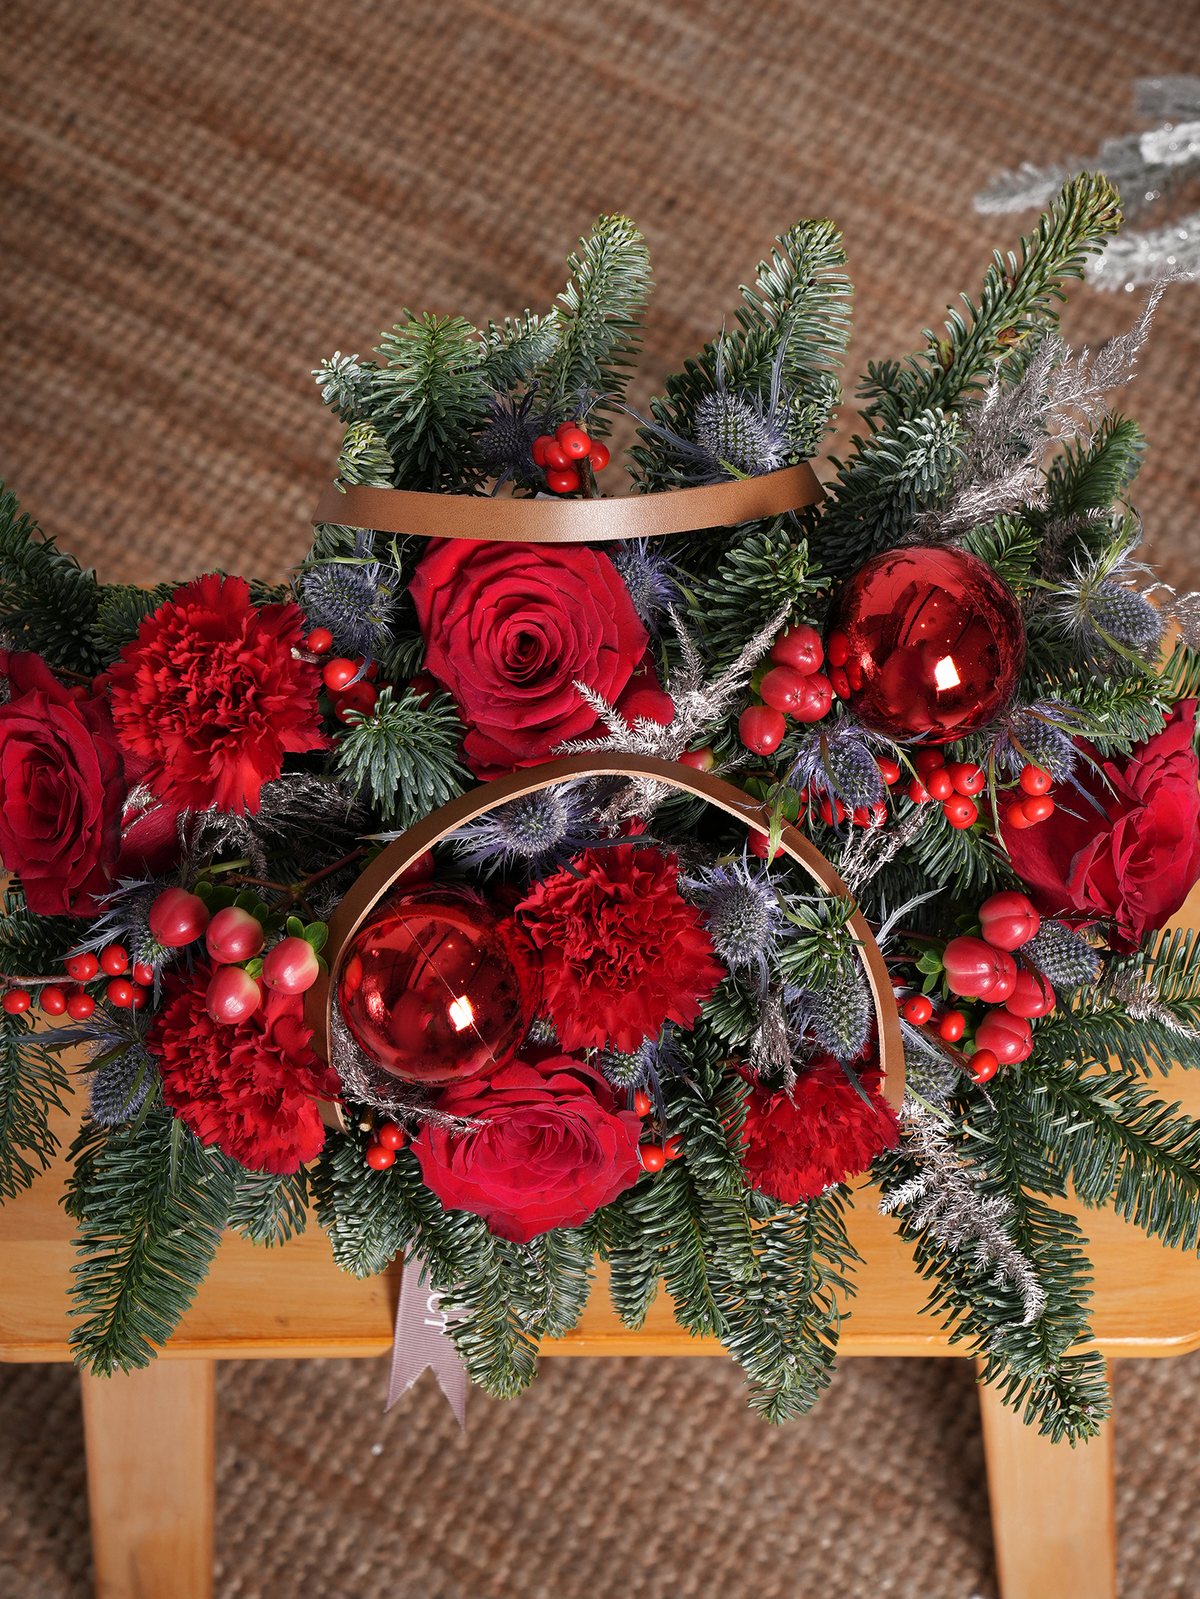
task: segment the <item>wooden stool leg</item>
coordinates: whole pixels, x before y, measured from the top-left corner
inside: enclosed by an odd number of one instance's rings
[[[1084,1445],[1052,1444],[1021,1421],[1019,1413],[1005,1408],[993,1388],[981,1384],[979,1389],[999,1587],[1002,1599],[1116,1599],[1116,1547],[1112,1423],[1106,1423],[1098,1437]]]
[[[143,1370],[106,1379],[81,1376],[91,1530],[97,1599],[213,1599],[215,1366],[211,1360],[159,1359]]]

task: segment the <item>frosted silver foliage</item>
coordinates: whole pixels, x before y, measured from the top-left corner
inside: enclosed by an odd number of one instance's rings
[[[1108,242],[1100,254],[1089,259],[1085,269],[1087,280],[1096,288],[1114,291],[1121,289],[1131,292],[1138,286],[1162,280],[1195,280],[1200,273],[1200,212],[1194,212],[1159,228],[1141,231],[1128,230]]]
[[[880,1212],[887,1214],[903,1211],[914,1230],[930,1232],[946,1250],[973,1254],[978,1274],[989,1274],[993,1285],[1013,1287],[1021,1297],[1023,1311],[1020,1326],[1032,1326],[1046,1310],[1046,1295],[1028,1258],[1015,1245],[1006,1224],[1013,1213],[1011,1203],[1002,1196],[986,1196],[981,1187],[981,1174],[961,1160],[946,1135],[944,1121],[938,1113],[906,1095],[901,1117],[902,1149],[918,1163],[918,1174],[880,1199]]]
[[[478,1130],[487,1124],[479,1119],[454,1117],[436,1109],[422,1097],[419,1088],[407,1097],[402,1093],[396,1078],[384,1070],[361,1049],[346,1024],[337,1003],[331,1006],[329,1039],[330,1051],[329,1063],[338,1076],[347,1100],[382,1111],[398,1119],[416,1119],[458,1134]]]
[[[605,737],[572,740],[558,747],[559,754],[621,753],[677,761],[686,750],[703,741],[709,731],[720,723],[740,700],[753,669],[769,649],[792,608],[787,603],[750,639],[734,661],[715,677],[706,681],[703,661],[678,612],[672,607],[668,613],[680,647],[681,661],[664,686],[676,709],[672,721],[667,726],[639,716],[630,722],[589,685],[576,680],[575,689],[609,731]],[[649,778],[631,779],[609,804],[602,818],[608,825],[634,816],[647,817],[677,790],[671,785]]]
[[[853,896],[859,896],[864,886],[908,844],[912,841],[930,819],[936,808],[927,804],[914,808],[906,818],[895,826],[886,829],[881,825],[852,830],[847,843],[838,860],[838,872]]]
[[[1038,933],[1021,947],[1021,955],[1032,963],[1056,989],[1066,991],[1094,983],[1100,975],[1101,963],[1099,954],[1080,933],[1053,919],[1042,919]]]

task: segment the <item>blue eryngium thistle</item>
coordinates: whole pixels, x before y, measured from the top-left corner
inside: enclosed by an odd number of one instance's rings
[[[676,568],[669,558],[652,548],[647,539],[622,544],[613,557],[613,563],[624,582],[639,618],[652,635],[658,635],[660,621],[682,597],[675,577]]]
[[[390,613],[400,590],[400,578],[394,568],[370,560],[327,561],[311,569],[302,580],[302,605],[310,624],[327,628],[333,636],[336,648],[348,654],[376,657],[390,637]]]
[[[860,969],[856,966],[834,967],[826,984],[805,990],[791,1001],[788,1008],[799,1034],[810,1032],[817,1048],[842,1061],[849,1061],[859,1055],[866,1043],[875,1014],[873,999]]]
[[[834,724],[815,727],[801,738],[788,777],[789,784],[796,789],[807,787],[815,800],[841,800],[848,810],[871,806],[885,798],[886,788],[875,751],[877,747],[895,750],[890,740],[865,728],[850,716],[841,716]]]
[[[1089,731],[1086,718],[1074,707],[1055,701],[1040,701],[1024,706],[1015,706],[1006,715],[994,737],[991,752],[998,774],[1017,776],[1028,763],[1049,773],[1055,782],[1064,782],[1072,777],[1079,754],[1074,738]]]
[[[532,445],[539,429],[529,416],[537,386],[533,385],[520,400],[498,395],[493,398],[492,421],[479,439],[479,452],[489,472],[497,478],[494,492],[512,476],[526,482],[540,475],[532,456]]]
[[[1070,577],[1061,582],[1051,596],[1048,609],[1062,637],[1074,645],[1088,664],[1105,670],[1122,665],[1135,671],[1157,658],[1163,635],[1163,616],[1142,593],[1125,585],[1137,573],[1150,569],[1130,559],[1140,534],[1127,517],[1114,528],[1112,541],[1095,556],[1075,562]]]
[[[144,1046],[149,1022],[132,1011],[116,1012],[103,1000],[90,1018],[60,1035],[60,1043],[83,1044],[92,1064],[83,1069],[95,1071],[90,1088],[90,1108],[94,1121],[105,1126],[115,1126],[137,1114],[159,1079],[157,1062]]]
[[[731,972],[756,970],[764,987],[768,981],[770,961],[775,952],[784,919],[769,867],[752,868],[745,853],[740,861],[703,869],[699,876],[685,880],[690,899],[701,907],[715,951]]]
[[[588,826],[581,797],[569,783],[532,792],[494,808],[484,816],[457,829],[450,840],[470,868],[489,867],[492,872],[516,865],[535,872],[594,843],[593,830]]]

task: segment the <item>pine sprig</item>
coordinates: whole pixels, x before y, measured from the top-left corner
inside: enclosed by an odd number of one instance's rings
[[[405,690],[398,700],[390,684],[382,689],[370,714],[351,716],[349,729],[339,740],[336,769],[357,794],[365,794],[385,824],[393,822],[403,830],[466,789],[471,778],[456,758],[462,729],[451,699],[445,694],[434,695],[424,707],[415,691]]]
[[[280,1176],[265,1172],[250,1172],[239,1168],[234,1172],[235,1184],[227,1225],[252,1243],[269,1247],[283,1244],[304,1233],[307,1222],[308,1183],[304,1167],[293,1174]]]
[[[701,628],[715,665],[720,666],[736,658],[748,638],[787,605],[798,606],[805,596],[819,591],[820,580],[810,577],[807,543],[796,532],[792,517],[781,517],[748,534],[725,551],[712,576],[688,584],[690,617]]]
[[[100,1141],[93,1124],[87,1122],[73,1152],[81,1156],[70,1185],[68,1210],[80,1223],[77,1245],[83,1260],[74,1269],[73,1315],[81,1319],[69,1340],[78,1360],[99,1377],[146,1366],[174,1331],[210,1266],[235,1197],[230,1161],[203,1146],[165,1107],[151,1109],[139,1126],[114,1132]]]
[[[487,421],[491,396],[478,365],[478,333],[464,317],[415,316],[404,310],[404,320],[382,336],[379,352],[387,363],[373,375],[370,417],[383,438],[395,465],[394,488],[444,493],[474,493],[486,476],[474,442]]]
[[[165,582],[148,589],[127,585],[106,585],[102,587],[92,635],[93,645],[107,666],[116,661],[123,646],[137,638],[141,621],[173,596],[179,584]]]
[[[47,1170],[59,1143],[49,1126],[49,1111],[65,1109],[62,1096],[68,1091],[68,1080],[50,1048],[35,1032],[29,1014],[15,1015],[0,1011],[0,1198],[13,1197],[21,1190],[30,1187],[38,1173]]]
[[[93,674],[107,662],[92,640],[102,591],[93,572],[82,570],[74,558],[60,551],[52,538],[42,533],[28,513],[19,513],[17,497],[0,483],[0,625],[9,636],[12,648],[40,653],[51,667]]]

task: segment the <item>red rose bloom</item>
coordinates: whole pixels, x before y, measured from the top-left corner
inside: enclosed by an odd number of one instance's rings
[[[321,677],[315,665],[292,657],[306,627],[302,611],[292,603],[253,607],[245,581],[209,574],[186,586],[141,623],[137,640],[125,646],[109,674],[114,722],[124,748],[150,762],[144,780],[156,794],[194,809],[258,810],[260,785],[280,775],[284,754],[325,748],[317,705]]]
[[[866,1104],[833,1056],[817,1056],[800,1075],[791,1101],[784,1092],[769,1093],[755,1087],[747,1099],[742,1163],[751,1186],[790,1206],[819,1197],[827,1188],[867,1169],[876,1154],[897,1144],[900,1130],[894,1113],[878,1092],[882,1074],[876,1069],[863,1070],[857,1075],[872,1104]]]
[[[1004,829],[1003,837],[1015,868],[1037,910],[1073,925],[1109,921],[1109,943],[1120,953],[1138,948],[1146,931],[1161,928],[1181,905],[1200,876],[1200,799],[1197,758],[1192,746],[1197,701],[1180,701],[1163,730],[1124,757],[1101,758],[1082,740],[1079,745],[1097,764],[1098,769],[1080,763],[1076,776],[1095,806],[1068,783],[1050,790],[1057,808],[1048,819],[1024,829]]]
[[[653,849],[619,845],[586,851],[572,863],[574,871],[562,870],[537,883],[514,915],[542,956],[543,1003],[566,1050],[605,1046],[632,1054],[669,1019],[690,1028],[702,1003],[725,976],[698,910],[687,905],[677,891],[676,860]]]
[[[112,888],[107,869],[115,863],[121,846],[121,814],[126,792],[125,765],[106,700],[63,688],[39,655],[22,652],[0,655],[0,668],[8,674],[13,698],[0,708],[0,855],[5,867],[19,875],[30,910],[39,915],[70,914],[88,916],[97,914],[96,898]]]
[[[478,777],[490,778],[545,761],[562,742],[587,735],[596,724],[595,714],[572,686],[579,680],[615,704],[646,650],[647,636],[621,578],[606,555],[578,546],[549,546],[449,540],[431,542],[410,586],[426,648],[426,669],[454,698],[468,731],[463,744],[463,760]]]
[[[164,1099],[205,1145],[214,1145],[249,1169],[287,1175],[318,1155],[324,1143],[324,1129],[316,1101],[340,1096],[339,1078],[310,1050],[311,1030],[304,1026],[302,996],[269,995],[265,1008],[236,1026],[213,1023],[204,1002],[212,970],[199,963],[190,977],[169,972],[165,981],[165,1002],[147,1038],[147,1049],[159,1057]]]
[[[486,1128],[458,1136],[428,1125],[413,1144],[425,1182],[447,1208],[481,1215],[494,1234],[519,1244],[557,1227],[576,1227],[638,1180],[641,1169],[637,1149],[642,1124],[634,1111],[617,1111],[611,1088],[597,1070],[561,1054],[537,1062],[513,1061],[491,1075],[452,1085],[440,1095],[436,1108],[455,1116],[487,1119]]]

